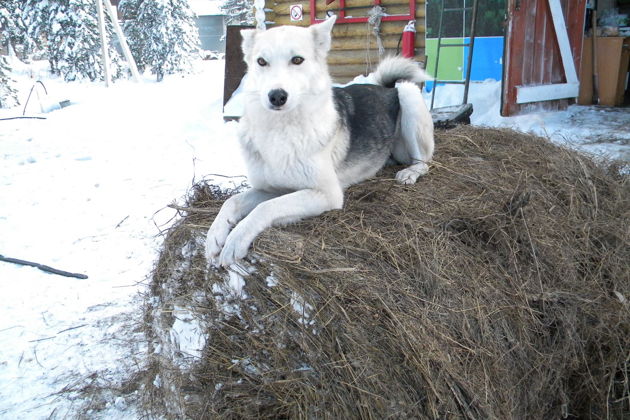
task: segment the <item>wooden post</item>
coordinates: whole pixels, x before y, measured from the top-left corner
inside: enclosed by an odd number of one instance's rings
[[[592,29],[591,27],[592,34],[592,74],[593,72],[592,81],[593,88],[592,101],[593,104],[599,104],[599,78],[597,61],[597,12],[596,8],[592,8]]]
[[[118,18],[112,7],[110,0],[103,0],[105,4],[105,9],[109,15],[112,21],[114,29],[117,35],[124,54],[127,61],[129,65],[134,81],[138,82],[140,79],[139,74],[136,63],[132,55],[130,50],[125,36],[118,22]]]
[[[102,50],[102,61],[104,72],[105,85],[109,88],[111,79],[109,69],[109,61],[108,46],[104,15],[101,0],[96,0],[98,18],[99,28]]]

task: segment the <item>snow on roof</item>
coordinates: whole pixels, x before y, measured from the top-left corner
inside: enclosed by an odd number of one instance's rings
[[[220,7],[223,1],[217,0],[189,0],[189,3],[194,12],[199,16],[210,15],[219,15],[224,14]]]

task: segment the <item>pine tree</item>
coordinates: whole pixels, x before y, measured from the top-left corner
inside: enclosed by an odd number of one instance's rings
[[[220,8],[226,13],[226,23],[229,25],[251,25],[255,23],[254,14],[254,0],[225,0]]]
[[[192,70],[192,62],[199,57],[199,35],[194,14],[187,0],[124,0],[119,4],[125,20],[124,30],[129,42],[132,53],[140,70],[150,68],[152,73],[156,75],[159,82],[165,75]]]
[[[0,56],[0,108],[9,108],[18,105],[17,92],[13,87],[14,83],[13,79],[11,77],[11,70],[8,61],[5,57]]]
[[[25,0],[23,17],[28,29],[28,36],[39,49],[45,49],[51,68],[52,73],[62,75],[67,82],[83,78],[88,78],[93,81],[103,77],[103,70],[100,35],[99,34],[96,4],[94,0]],[[108,18],[107,27],[110,42],[108,48],[110,57],[111,73],[116,77],[120,77],[123,71],[119,54],[112,44],[113,28]]]
[[[16,0],[3,0],[0,6],[0,45],[9,46],[14,49],[18,45],[24,45],[28,38],[26,35],[27,33],[27,29],[22,17],[22,11],[20,7],[20,3]]]
[[[51,6],[48,0],[25,0],[23,3],[21,16],[26,28],[26,34],[25,38],[29,40],[30,46],[27,53],[30,52],[44,52],[46,49],[45,35],[47,32],[50,16]]]
[[[26,32],[26,28],[21,18],[21,10],[19,9],[17,0],[4,0],[0,5],[0,46],[5,46],[13,49],[18,44],[23,44]],[[11,76],[11,67],[6,57],[0,56],[0,108],[9,108],[18,105],[17,91],[14,87],[15,83]]]

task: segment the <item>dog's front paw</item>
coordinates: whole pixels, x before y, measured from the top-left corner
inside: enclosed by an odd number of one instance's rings
[[[206,246],[205,251],[207,262],[215,262],[221,251],[229,234],[231,227],[228,221],[215,220],[208,231],[206,239]]]
[[[419,163],[411,166],[400,171],[396,175],[396,179],[399,183],[404,184],[414,184],[420,176],[427,174],[429,169],[425,163]]]
[[[227,237],[219,258],[219,264],[226,268],[237,262],[238,260],[242,260],[247,254],[250,245],[252,241],[245,232],[243,228],[239,229],[240,225],[238,225]]]

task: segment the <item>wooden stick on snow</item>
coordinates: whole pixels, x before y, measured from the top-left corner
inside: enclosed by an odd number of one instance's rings
[[[82,279],[86,279],[89,277],[85,274],[73,273],[57,269],[41,264],[29,261],[18,259],[6,257],[0,254],[0,261],[26,266],[34,267],[49,273],[67,277],[72,277]]]

